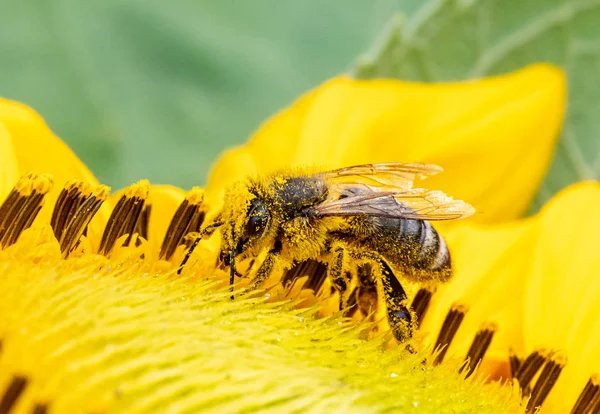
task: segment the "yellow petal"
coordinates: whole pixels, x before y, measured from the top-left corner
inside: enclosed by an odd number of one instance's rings
[[[51,173],[54,177],[56,183],[61,189],[63,183],[69,180],[78,179],[97,184],[97,180],[66,144],[53,134],[44,121],[35,111],[25,105],[12,101],[0,98],[0,121],[10,133],[13,139],[13,145],[19,168],[21,173],[33,170],[45,173]]]
[[[523,352],[523,301],[525,285],[523,281],[528,273],[530,258],[530,249],[535,237],[535,221],[530,219],[490,227],[464,225],[458,226],[448,232],[446,239],[451,251],[455,273],[449,285],[439,287],[437,292],[433,295],[431,305],[425,317],[422,330],[428,334],[428,343],[433,344],[449,309],[455,303],[466,305],[468,311],[448,351],[448,355],[464,358],[476,333],[484,324],[493,323],[497,325],[498,329],[486,354],[485,360],[508,362],[508,351],[510,347],[517,352]]]
[[[0,121],[0,203],[3,201],[19,178],[19,172],[13,148],[12,141],[10,134]]]
[[[552,407],[552,412],[567,412],[574,403],[592,373],[600,373],[600,321],[598,317],[600,292],[600,256],[597,249],[600,244],[600,216],[597,211],[600,204],[600,182],[583,182],[572,186],[558,194],[542,209],[539,230],[539,240],[532,255],[533,262],[526,294],[525,331],[526,346],[531,349],[542,346],[556,350],[566,350],[568,362],[544,406]]]
[[[32,171],[52,174],[54,181],[54,188],[46,198],[44,207],[37,218],[38,222],[48,222],[54,203],[65,183],[73,179],[79,179],[94,184],[99,184],[94,176],[66,144],[53,134],[44,121],[35,111],[25,105],[12,101],[0,98],[0,122],[10,135],[19,175]],[[7,168],[3,164],[1,169]]]
[[[151,205],[151,209],[149,225],[149,241],[156,243],[156,249],[160,247],[173,215],[185,197],[186,191],[171,185],[154,185],[150,187],[149,198]]]
[[[447,171],[426,183],[427,187],[441,189],[456,197],[470,201],[481,212],[475,219],[486,223],[518,217],[527,209],[549,163],[562,121],[565,103],[565,79],[560,69],[547,65],[534,65],[508,75],[459,83],[426,84],[388,80],[360,81],[342,77],[329,81],[302,97],[294,104],[262,125],[246,145],[235,150],[235,155],[245,161],[233,166],[230,153],[215,165],[207,186],[207,200],[218,199],[224,187],[247,173],[268,172],[298,164],[327,168],[364,163],[393,161],[437,163]]]

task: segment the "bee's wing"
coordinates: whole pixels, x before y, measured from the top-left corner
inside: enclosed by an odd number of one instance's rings
[[[440,172],[444,169],[436,165],[419,163],[397,163],[366,164],[342,168],[319,174],[333,186],[338,185],[345,187],[352,186],[361,186],[371,191],[399,191],[408,190],[412,188],[413,181],[417,178],[421,179]]]
[[[341,191],[342,198],[336,199],[329,199],[313,208],[313,213],[318,217],[331,216],[356,216],[365,215],[385,218],[431,220],[445,220],[461,218],[472,215],[475,211],[471,205],[460,200],[455,200],[440,191],[430,191],[423,189],[414,189],[398,192],[388,192],[374,191],[364,192],[363,188],[346,188]]]

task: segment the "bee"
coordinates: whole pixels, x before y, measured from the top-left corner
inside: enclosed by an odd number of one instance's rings
[[[324,172],[288,171],[240,181],[226,191],[222,210],[213,222],[204,228],[191,246],[181,264],[180,272],[201,238],[219,228],[221,233],[220,260],[223,267],[229,267],[231,285],[236,274],[235,261],[256,257],[266,251],[266,257],[258,267],[250,284],[249,289],[260,288],[276,269],[286,270],[304,262],[318,260],[327,264],[327,276],[340,297],[340,310],[353,298],[349,297],[350,267],[356,269],[359,303],[362,289],[365,293],[363,301],[372,301],[374,292],[385,299],[388,322],[397,340],[403,342],[411,336],[414,328],[414,314],[407,304],[407,295],[400,282],[398,274],[413,282],[446,282],[452,274],[450,254],[444,240],[428,221],[463,218],[474,213],[473,207],[462,201],[452,199],[440,191],[431,191],[413,187],[413,180],[442,172],[441,168],[431,164],[382,163],[352,166]]]

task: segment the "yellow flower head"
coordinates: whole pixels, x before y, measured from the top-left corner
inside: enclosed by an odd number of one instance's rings
[[[214,165],[206,191],[196,188],[187,193],[170,186],[153,187],[145,179],[111,196],[31,110],[5,100],[0,108],[1,192],[5,197],[0,212],[0,289],[7,295],[0,305],[0,410],[69,412],[73,410],[138,412],[143,411],[381,411],[419,409],[429,412],[512,412],[539,407],[591,409],[600,397],[596,376],[581,392],[592,372],[585,358],[596,358],[596,344],[582,333],[594,322],[584,311],[594,297],[589,290],[572,288],[571,307],[557,318],[570,334],[566,340],[548,326],[554,319],[540,313],[564,289],[565,278],[540,276],[562,267],[547,264],[543,241],[558,237],[556,221],[574,199],[560,195],[536,218],[486,227],[480,223],[498,223],[519,217],[528,206],[548,164],[562,121],[565,96],[564,75],[552,66],[535,65],[509,75],[469,82],[428,85],[395,81],[358,81],[346,78],[333,79],[303,97],[263,125],[246,145],[230,150]],[[340,297],[327,277],[327,265],[310,260],[291,270],[292,262],[276,265],[264,291],[231,299],[226,276],[218,268],[219,233],[200,244],[182,271],[179,265],[198,234],[224,216],[220,211],[241,211],[234,196],[223,203],[225,188],[245,177],[298,167],[321,171],[356,164],[399,161],[441,164],[446,171],[425,181],[427,188],[443,191],[474,204],[478,211],[471,223],[443,231],[454,258],[455,276],[446,287],[402,281],[410,299],[397,298],[392,314],[382,311],[380,293],[398,289],[399,280],[390,273],[372,283],[374,302]],[[409,315],[421,328],[411,342],[391,351],[387,319]],[[257,262],[268,263],[270,252],[255,250],[237,269],[246,284]],[[488,375],[516,378],[521,392],[481,382]],[[356,271],[366,270],[367,252],[356,252],[353,258],[338,259],[342,268],[363,259]],[[581,281],[592,284],[591,267],[581,265]],[[592,254],[586,250],[570,260],[583,264]],[[590,186],[573,192],[592,202]],[[581,241],[563,246],[571,255]],[[310,247],[310,233],[297,240]],[[365,283],[348,287],[369,290]],[[31,151],[33,144],[45,152]],[[243,233],[237,223],[233,233]]]

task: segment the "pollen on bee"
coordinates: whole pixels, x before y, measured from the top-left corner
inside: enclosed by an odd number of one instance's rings
[[[0,207],[0,248],[5,248],[15,243],[20,235],[25,229],[29,228],[37,216],[42,207],[45,195],[51,190],[53,183],[51,176],[47,174],[27,173],[21,177]]]

